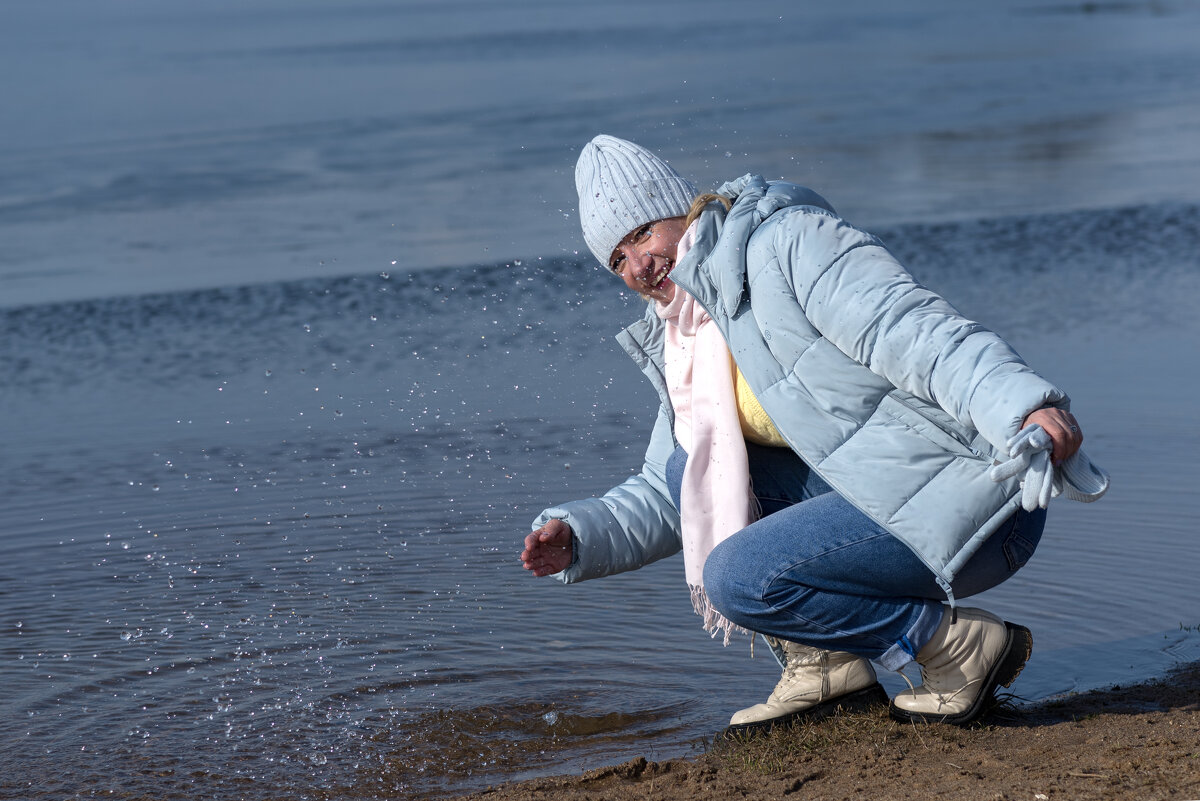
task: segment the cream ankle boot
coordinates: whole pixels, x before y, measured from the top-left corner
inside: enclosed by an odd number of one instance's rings
[[[892,717],[900,721],[943,722],[961,725],[976,719],[990,703],[997,685],[1009,686],[1019,675],[1031,653],[1032,636],[1028,629],[1002,620],[981,609],[963,608],[957,609],[957,620],[952,623],[953,613],[948,607],[941,623],[931,639],[915,657],[921,667],[922,685],[900,693],[893,699],[890,709]]]
[[[780,680],[766,701],[735,713],[723,735],[728,739],[767,731],[776,726],[790,724],[801,718],[817,719],[834,713],[839,709],[859,708],[876,703],[887,703],[887,694],[877,682],[874,670],[867,659],[845,652],[828,651],[778,639],[784,654],[785,667]]]

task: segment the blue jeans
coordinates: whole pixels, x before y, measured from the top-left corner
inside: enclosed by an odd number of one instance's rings
[[[765,448],[747,442],[751,480],[764,516],[715,547],[704,566],[704,587],[713,606],[732,622],[755,632],[829,650],[848,651],[874,660],[886,669],[897,670],[907,664],[931,638],[942,619],[945,595],[931,571],[909,548],[837,494],[788,448]],[[1041,538],[1046,511],[1016,511],[962,568],[952,585],[956,597],[968,597],[1000,584],[1027,562]],[[677,506],[687,453],[679,447],[666,464],[667,483]]]

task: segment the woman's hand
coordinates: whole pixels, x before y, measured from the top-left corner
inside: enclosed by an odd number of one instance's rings
[[[525,547],[520,556],[524,569],[533,571],[534,576],[540,577],[557,573],[569,566],[572,559],[572,529],[560,519],[551,519],[539,529],[529,534],[524,541]]]
[[[1024,419],[1022,429],[1035,424],[1040,425],[1052,439],[1053,445],[1051,456],[1052,463],[1057,466],[1071,457],[1078,451],[1083,440],[1083,434],[1075,417],[1065,410],[1052,407],[1044,407],[1033,412]]]

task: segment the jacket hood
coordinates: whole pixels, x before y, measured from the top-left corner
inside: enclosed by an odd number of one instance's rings
[[[697,220],[695,242],[685,258],[674,270],[682,280],[684,288],[709,308],[720,301],[726,314],[732,316],[744,300],[746,291],[746,246],[751,236],[761,223],[777,211],[794,206],[812,206],[836,214],[831,204],[817,193],[805,187],[782,181],[766,181],[761,175],[748,174],[719,186],[715,193],[733,199],[733,205],[727,213],[719,203],[712,203]],[[735,265],[736,269],[708,269],[709,265]]]

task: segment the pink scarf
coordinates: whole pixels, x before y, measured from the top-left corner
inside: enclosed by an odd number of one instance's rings
[[[685,574],[694,610],[703,617],[703,628],[714,635],[723,630],[726,645],[733,630],[745,631],[721,615],[711,606],[703,586],[703,565],[714,547],[755,520],[756,512],[750,482],[746,450],[735,397],[730,353],[719,329],[697,301],[677,286],[670,304],[656,304],[656,314],[667,323],[665,338],[665,367],[668,390],[675,413],[675,436],[688,454],[681,490],[681,519]],[[694,225],[682,237],[676,257],[677,265],[694,242]]]

